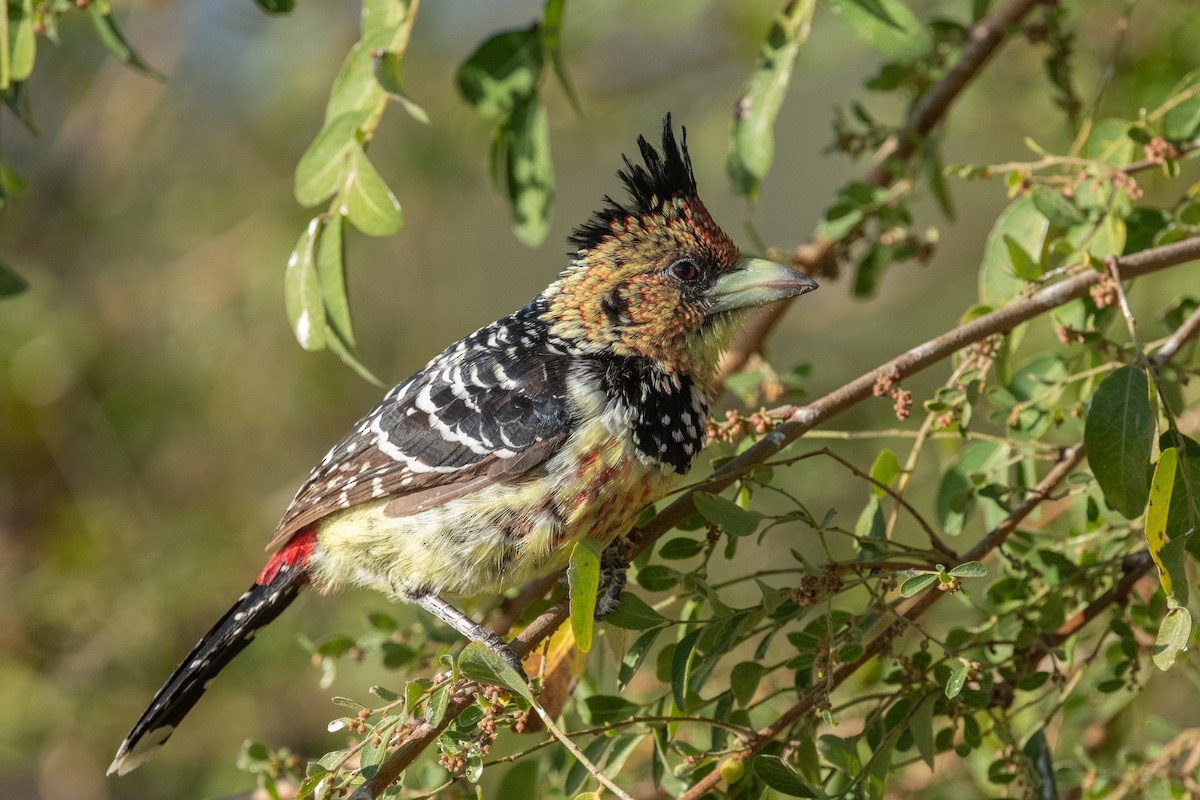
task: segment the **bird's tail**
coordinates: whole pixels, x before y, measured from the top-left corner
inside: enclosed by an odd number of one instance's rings
[[[258,631],[276,618],[295,598],[306,581],[305,566],[315,540],[315,532],[310,529],[300,532],[270,559],[256,581],[197,644],[161,688],[120,746],[107,774],[122,775],[132,770],[162,745],[203,694],[208,683],[248,645]]]

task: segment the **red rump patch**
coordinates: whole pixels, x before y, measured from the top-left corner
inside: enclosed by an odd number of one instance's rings
[[[306,565],[316,542],[316,530],[312,527],[299,530],[289,539],[286,544],[271,556],[257,578],[256,583],[260,585],[265,585],[271,582],[283,567],[302,567]]]

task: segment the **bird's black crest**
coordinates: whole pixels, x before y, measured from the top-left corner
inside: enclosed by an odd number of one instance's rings
[[[627,156],[623,157],[625,169],[617,172],[629,195],[629,205],[623,205],[605,195],[604,206],[587,221],[575,229],[568,241],[578,249],[590,249],[610,233],[610,226],[613,221],[619,222],[630,216],[640,216],[655,211],[662,201],[675,196],[696,197],[698,193],[686,142],[686,128],[681,128],[682,143],[677,143],[672,126],[670,113],[664,117],[661,154],[642,136],[638,138],[638,144],[645,166],[633,164]]]

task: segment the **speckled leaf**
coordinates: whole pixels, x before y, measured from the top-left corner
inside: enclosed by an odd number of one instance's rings
[[[535,95],[518,103],[501,127],[506,194],[509,201],[513,232],[521,242],[535,248],[544,240],[549,228],[555,192],[553,166],[551,160],[548,117],[544,106]]]
[[[570,615],[572,631],[581,651],[588,652],[591,647],[595,623],[594,615],[599,584],[602,545],[597,539],[583,538],[576,543],[572,549],[567,574],[570,596]]]
[[[326,347],[326,326],[324,302],[315,262],[315,246],[321,222],[318,217],[312,219],[299,239],[287,262],[284,278],[285,302],[288,319],[297,340],[305,350],[316,351]]]
[[[1091,400],[1086,419],[1084,436],[1089,462],[1107,501],[1129,520],[1139,516],[1145,508],[1149,493],[1149,468],[1155,429],[1155,417],[1149,401],[1147,376],[1139,367],[1125,366],[1112,373],[1100,384]]]
[[[536,26],[526,29],[506,31],[496,34],[483,42],[460,67],[457,74],[457,84],[465,99],[481,113],[488,116],[496,116],[513,110],[521,103],[536,94],[536,86],[543,65],[542,46]]]
[[[1187,602],[1187,583],[1182,562],[1177,552],[1174,563],[1168,563],[1164,556],[1164,550],[1167,545],[1166,530],[1171,498],[1174,486],[1178,460],[1176,448],[1167,448],[1161,452],[1151,479],[1144,532],[1149,552],[1158,567],[1160,582],[1171,607],[1185,606]],[[1180,546],[1183,542],[1176,538],[1175,543]]]

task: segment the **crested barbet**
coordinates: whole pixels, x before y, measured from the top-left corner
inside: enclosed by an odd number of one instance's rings
[[[127,773],[165,741],[197,701],[210,681],[308,585],[323,593],[361,585],[426,609],[469,638],[482,641],[520,672],[522,666],[506,644],[442,598],[495,596],[564,567],[576,542],[589,536],[604,546],[608,577],[597,601],[598,616],[615,608],[625,579],[619,543],[641,510],[667,493],[704,447],[719,355],[753,308],[809,292],[817,284],[793,269],[760,259],[744,258],[699,199],[685,139],[678,144],[668,115],[664,121],[661,152],[639,137],[643,166],[626,161],[619,176],[630,196],[624,204],[606,196],[604,206],[573,233],[570,265],[527,305],[463,338],[393,389],[326,454],[289,504],[267,550],[274,550],[255,581],[172,673],[119,749],[108,773]]]

